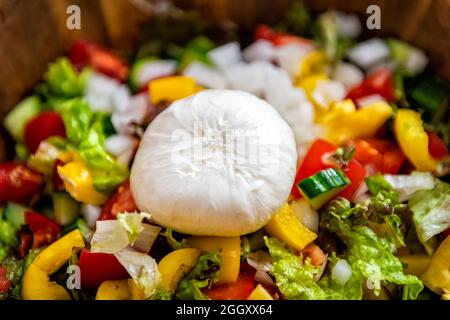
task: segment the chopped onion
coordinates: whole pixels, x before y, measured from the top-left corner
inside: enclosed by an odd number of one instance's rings
[[[333,79],[340,82],[348,89],[360,84],[364,79],[364,74],[359,68],[354,65],[350,63],[343,62],[339,62],[336,66],[333,73]]]
[[[405,63],[405,66],[411,73],[416,74],[423,72],[428,63],[428,59],[426,55],[423,50],[413,47],[411,47],[408,58]]]
[[[132,245],[133,248],[140,252],[145,253],[149,253],[150,250],[154,242],[158,236],[162,229],[161,227],[144,223],[142,224],[143,228],[143,229],[137,238]]]
[[[112,101],[112,98],[114,94],[119,88],[121,86],[119,82],[113,79],[101,74],[94,72],[92,72],[88,79],[86,84],[84,93],[89,103],[92,110],[93,111],[111,112],[114,111],[114,105]]]
[[[105,148],[108,153],[116,157],[120,155],[126,151],[132,148],[133,144],[133,137],[123,134],[116,134],[107,138],[104,143]]]
[[[386,102],[386,100],[381,96],[377,94],[373,94],[371,95],[370,95],[357,99],[356,104],[357,102],[358,107],[362,108],[367,107],[377,102]]]
[[[115,130],[119,133],[134,134],[136,129],[135,125],[139,125],[143,123],[148,112],[149,108],[149,102],[147,93],[142,93],[132,97],[127,107],[123,110],[117,111],[112,114],[111,120]]]
[[[383,176],[392,186],[399,194],[399,201],[402,202],[409,200],[413,195],[416,192],[420,190],[430,190],[434,188],[435,184],[434,178],[431,173],[421,172],[415,172],[410,175],[391,175],[387,174]]]
[[[369,198],[369,195],[367,194],[369,190],[367,185],[365,181],[362,183],[361,183],[354,193],[353,196],[353,201],[357,203],[361,203],[365,201],[365,200]]]
[[[258,270],[265,272],[269,272],[272,267],[272,259],[271,255],[267,252],[265,251],[259,250],[248,254],[247,259],[246,259],[248,264],[257,270]]]
[[[239,42],[231,42],[209,51],[208,56],[215,66],[222,70],[225,70],[230,67],[237,64],[243,60],[241,52]]]
[[[346,92],[345,88],[342,83],[335,81],[320,81],[316,87],[312,95],[314,102],[316,102],[318,106],[325,110],[329,108],[330,104],[334,102],[343,100],[345,98]]]
[[[296,201],[290,203],[291,207],[298,218],[302,224],[313,232],[317,233],[319,228],[319,215],[317,211],[311,208],[308,202],[303,198]]]
[[[215,89],[227,89],[227,84],[226,79],[222,72],[219,71],[202,63],[198,62],[193,62],[183,70],[183,75],[191,77],[195,79],[196,83],[205,87]]]
[[[271,276],[266,272],[259,270],[257,270],[254,277],[255,280],[260,283],[271,287],[275,287],[276,285]]]
[[[137,78],[137,85],[141,86],[145,85],[153,79],[174,74],[176,70],[177,64],[176,60],[157,60],[155,61],[151,61],[145,64],[139,71]]]
[[[279,66],[289,74],[293,78],[297,76],[300,70],[299,66],[301,65],[301,61],[307,54],[314,49],[310,46],[306,46],[298,44],[288,44],[276,48],[275,55],[275,60]]]
[[[346,260],[342,259],[336,263],[331,272],[331,276],[333,280],[334,280],[339,284],[343,286],[347,283],[350,278],[352,274],[352,269],[348,262]]]
[[[101,209],[100,207],[89,204],[83,204],[81,210],[83,216],[87,224],[91,229],[95,226],[96,222],[99,217],[101,213]]]
[[[248,92],[257,96],[261,97],[266,84],[266,69],[269,63],[260,61],[248,64],[246,63],[239,63],[224,71],[228,82],[231,89],[240,90]]]
[[[243,52],[244,59],[249,62],[258,61],[262,60],[265,61],[273,61],[275,54],[275,48],[273,44],[269,41],[261,39],[254,42],[246,48]]]
[[[379,62],[389,57],[390,53],[389,49],[384,40],[377,38],[374,38],[361,42],[352,48],[348,52],[348,56],[350,60],[365,69],[367,69]]]
[[[113,93],[111,98],[111,102],[114,108],[114,111],[117,111],[122,112],[127,110],[125,109],[129,106],[131,99],[131,93],[129,88],[125,85],[120,85]]]
[[[347,14],[343,12],[338,11],[334,12],[336,20],[337,27],[339,35],[344,36],[342,37],[356,38],[360,35],[362,30],[362,26],[359,17],[355,14]]]

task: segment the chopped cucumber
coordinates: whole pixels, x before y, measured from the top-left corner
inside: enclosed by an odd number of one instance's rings
[[[37,96],[33,95],[23,100],[10,111],[7,115],[4,120],[4,126],[13,138],[17,141],[23,141],[23,137],[26,123],[32,118],[38,114],[41,110],[41,102]]]
[[[351,182],[349,180],[342,171],[338,169],[331,168],[329,169],[323,170],[314,175],[307,178],[298,183],[298,187],[303,196],[307,199],[311,206],[316,210],[320,208],[327,202],[333,198],[344,189],[349,186]]]
[[[18,229],[23,225],[25,224],[25,212],[31,210],[31,209],[22,205],[12,202],[8,202],[5,207],[4,210],[3,215],[5,220],[10,221],[16,229]]]
[[[73,222],[79,215],[80,211],[80,204],[67,193],[65,192],[55,192],[52,196],[53,200],[54,218],[56,222],[60,225],[64,226],[69,224]]]
[[[68,225],[62,229],[61,234],[63,235],[68,233],[78,228],[80,231],[83,237],[86,241],[89,241],[92,234],[92,231],[86,223],[84,219],[80,218],[77,218],[72,224]]]

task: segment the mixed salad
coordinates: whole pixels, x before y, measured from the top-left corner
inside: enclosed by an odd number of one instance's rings
[[[332,11],[313,16],[297,1],[285,18],[276,26],[258,25],[251,39],[235,39],[229,31],[211,32],[204,25],[188,28],[166,21],[172,28],[166,29],[160,20],[152,30],[183,30],[188,36],[177,32],[160,35],[150,32],[133,59],[126,59],[88,40],[76,40],[69,53],[50,64],[42,82],[5,117],[3,124],[15,146],[13,160],[0,164],[0,299],[75,299],[79,300],[174,299],[243,299],[256,300],[291,299],[450,299],[450,202],[449,165],[450,121],[448,115],[450,84],[428,72],[428,57],[422,50],[397,39],[364,38],[358,16]],[[245,220],[225,221],[223,232],[208,232],[207,198],[200,193],[190,199],[191,212],[203,210],[202,224],[185,219],[160,223],[155,211],[144,209],[142,197],[158,194],[161,187],[170,196],[165,176],[152,172],[155,183],[150,187],[130,179],[136,150],[151,147],[151,141],[140,144],[147,127],[166,116],[172,102],[208,93],[213,98],[227,90],[240,90],[235,99],[251,99],[243,91],[266,100],[290,127],[295,141],[296,154],[290,158],[296,170],[289,179],[279,178],[265,183],[285,185],[290,192],[262,226],[245,233],[224,231],[232,222],[239,231]],[[214,181],[209,181],[207,194],[214,193]],[[192,233],[183,232],[183,223],[191,226]],[[204,116],[215,117],[214,112]]]

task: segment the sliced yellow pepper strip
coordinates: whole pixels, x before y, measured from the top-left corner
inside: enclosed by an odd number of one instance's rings
[[[129,289],[128,280],[126,279],[124,280],[112,280],[104,281],[100,286],[97,291],[96,296],[96,300],[131,300],[131,294]]]
[[[76,229],[50,245],[40,253],[26,271],[23,279],[22,294],[24,300],[69,300],[70,296],[64,288],[58,284],[50,281],[49,276],[55,272],[68,261],[72,254],[72,249],[76,247],[81,248],[85,246],[83,238],[79,230]]]
[[[127,280],[128,284],[128,288],[130,295],[130,299],[133,300],[146,300],[145,293],[143,289],[138,285],[137,286],[136,282],[132,279],[131,278]]]
[[[314,50],[306,55],[301,61],[299,71],[298,77],[301,78],[308,76],[312,74],[324,74],[326,70],[325,71],[327,59],[326,55],[323,51],[319,50]]]
[[[153,80],[149,84],[149,91],[151,103],[156,104],[162,101],[172,101],[184,98],[195,93],[200,89],[193,78],[184,76],[171,76]]]
[[[297,217],[288,203],[286,203],[266,225],[264,229],[268,234],[281,240],[291,247],[300,251],[304,249],[307,245],[311,243],[317,238],[316,234],[304,226]]]
[[[394,124],[394,129],[397,140],[401,148],[411,163],[420,171],[434,171],[437,169],[438,163],[435,159],[433,159],[428,150],[429,139],[427,134],[424,129],[420,114],[415,111],[407,109],[400,109],[397,113]]]
[[[158,268],[161,274],[162,282],[166,290],[167,290],[171,293],[175,292],[179,282],[195,267],[201,254],[201,250],[193,248],[182,248],[174,251],[165,256],[158,264]]]
[[[58,166],[57,169],[59,175],[63,181],[66,190],[72,197],[81,202],[94,205],[101,205],[106,201],[107,195],[101,193],[94,189],[92,176],[89,171],[82,161],[72,161],[62,166]]]
[[[189,246],[208,252],[213,252],[219,249],[222,249],[220,255],[222,259],[222,264],[219,273],[217,284],[231,283],[237,280],[240,268],[240,237],[223,237],[201,236],[196,236],[188,239]]]
[[[356,105],[349,99],[336,103],[330,112],[327,113],[320,121],[327,131],[327,136],[329,140],[339,145],[340,145],[352,139],[363,137],[372,137],[376,132],[391,116],[393,112],[391,107],[386,102],[376,102],[364,108],[356,110]]]
[[[302,88],[305,92],[310,100],[312,101],[312,95],[319,82],[329,80],[328,76],[324,73],[314,73],[316,74],[311,74],[305,77],[304,77],[298,81],[297,82],[296,86]]]
[[[426,272],[422,275],[421,279],[426,286],[431,290],[436,293],[440,295],[450,292],[450,236],[447,236],[443,242],[442,242],[433,256],[429,267]]]
[[[429,266],[431,261],[431,257],[426,254],[417,254],[415,255],[399,255],[398,257],[401,262],[405,264],[406,264],[405,270],[404,270],[406,274],[410,274],[415,275],[419,277],[426,271]]]
[[[260,284],[257,285],[257,286],[250,295],[247,299],[248,300],[274,300],[273,298],[265,288]]]

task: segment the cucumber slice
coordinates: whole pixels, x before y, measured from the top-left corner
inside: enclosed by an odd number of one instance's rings
[[[72,224],[68,225],[62,229],[61,234],[63,235],[68,233],[78,228],[80,231],[83,237],[86,241],[89,241],[92,234],[92,231],[87,224],[84,219],[80,218],[77,218]]]
[[[3,216],[5,220],[9,221],[13,224],[16,229],[18,229],[23,225],[25,224],[25,212],[31,210],[31,209],[22,205],[12,202],[8,202],[5,207],[3,212]]]
[[[7,115],[4,120],[4,126],[13,138],[17,141],[23,141],[24,130],[27,122],[41,111],[41,102],[37,96],[33,95],[23,100],[10,111]]]
[[[298,187],[303,196],[307,199],[311,206],[316,210],[322,207],[326,203],[351,184],[350,180],[345,175],[342,171],[338,169],[331,168],[329,169],[323,170],[314,175],[307,178],[298,183]]]
[[[80,204],[67,193],[65,192],[56,192],[52,194],[53,202],[54,215],[54,219],[58,224],[63,226],[67,225],[71,223],[79,216],[80,210]]]

